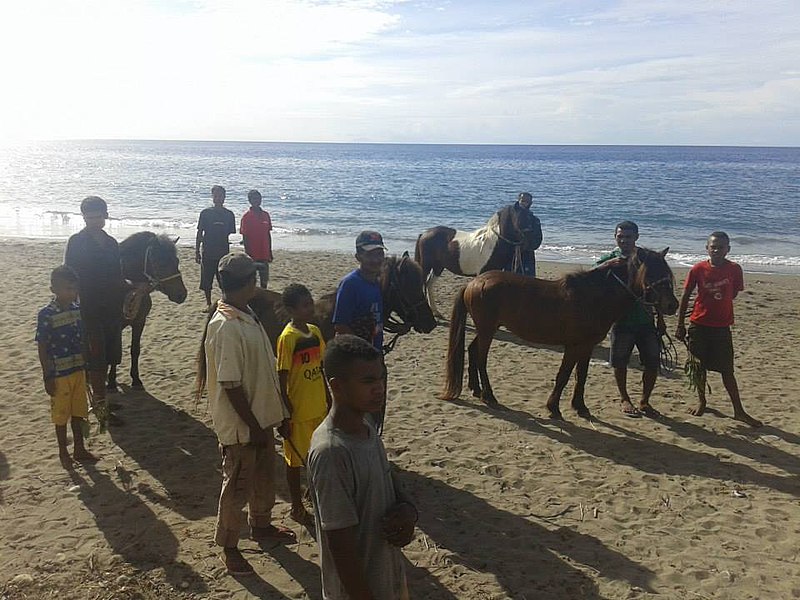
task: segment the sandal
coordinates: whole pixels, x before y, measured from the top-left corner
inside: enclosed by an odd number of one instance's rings
[[[232,549],[224,549],[222,554],[220,555],[220,559],[225,566],[228,574],[234,576],[245,576],[254,574],[255,571],[248,561],[244,558],[238,548]]]
[[[662,417],[661,413],[650,405],[646,404],[647,405],[640,405],[639,409],[640,413],[647,417],[656,419]]]
[[[267,542],[269,541],[281,543],[296,543],[297,539],[295,533],[290,529],[273,525],[266,527],[251,527],[251,540],[258,542]]]

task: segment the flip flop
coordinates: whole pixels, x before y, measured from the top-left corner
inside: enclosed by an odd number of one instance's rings
[[[651,406],[652,405],[646,404],[648,405],[640,406],[639,410],[641,414],[650,418],[659,418],[662,416],[660,412]]]
[[[629,418],[642,418],[642,412],[638,409],[635,406],[631,405],[631,409],[627,410],[624,408],[621,409],[623,415]]]
[[[246,576],[253,575],[255,572],[252,566],[246,559],[240,555],[232,559],[223,553],[219,557],[222,562],[225,566],[227,573],[232,576]]]
[[[266,527],[251,527],[251,539],[257,542],[263,542],[270,541],[282,543],[296,543],[297,539],[295,533],[290,529],[273,525]]]

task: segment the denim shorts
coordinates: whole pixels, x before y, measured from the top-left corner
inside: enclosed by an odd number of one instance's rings
[[[645,369],[658,369],[660,364],[660,353],[661,347],[658,333],[654,325],[651,323],[634,326],[630,326],[615,324],[612,330],[612,337],[610,357],[611,365],[616,368],[627,367],[634,347],[638,348],[640,360]]]

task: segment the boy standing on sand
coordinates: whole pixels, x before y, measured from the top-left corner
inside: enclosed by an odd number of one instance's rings
[[[352,335],[338,335],[330,342],[324,356],[325,371],[333,398],[332,410],[313,434],[309,456],[309,477],[316,518],[317,540],[320,548],[323,595],[324,600],[399,600],[408,598],[401,548],[411,542],[418,515],[416,508],[403,494],[393,474],[380,438],[365,415],[379,411],[385,401],[383,360],[380,351],[362,339]]]
[[[261,208],[262,196],[258,190],[250,190],[247,195],[251,208],[242,216],[240,230],[243,240],[245,251],[255,262],[260,281],[260,286],[266,289],[269,277],[269,264],[273,259],[271,236],[272,225],[269,213]]]
[[[204,355],[198,376],[198,395],[207,381],[210,412],[222,453],[223,482],[219,502],[215,540],[223,549],[222,559],[230,575],[249,575],[255,571],[238,549],[243,507],[248,504],[251,538],[257,542],[295,542],[295,535],[289,530],[271,524],[271,512],[275,502],[274,473],[275,456],[273,428],[289,417],[281,400],[275,360],[268,337],[247,305],[255,293],[255,266],[251,258],[240,252],[232,252],[219,259],[219,281],[223,295],[207,325],[202,346]]]
[[[226,192],[222,186],[214,185],[211,189],[213,206],[201,211],[198,222],[195,259],[197,263],[201,265],[201,275],[199,288],[204,292],[207,310],[211,308],[211,290],[215,276],[219,282],[217,270],[220,259],[230,251],[228,235],[236,232],[235,217],[233,213],[224,207]]]
[[[92,390],[93,402],[98,407],[104,405],[106,400],[106,377],[110,366],[120,364],[122,351],[121,342],[121,328],[124,288],[119,249],[117,241],[103,230],[108,216],[107,204],[101,197],[89,196],[82,201],[80,209],[85,223],[84,229],[69,238],[65,252],[64,263],[75,271],[78,277],[81,316],[87,339],[88,355],[88,374]],[[108,423],[119,425],[121,421],[112,414]]]
[[[741,266],[725,258],[731,249],[729,237],[726,232],[716,231],[709,235],[706,246],[709,260],[698,263],[692,267],[685,281],[683,294],[679,305],[676,337],[683,342],[687,337],[687,332],[684,321],[692,291],[697,288],[697,296],[690,318],[688,333],[688,343],[689,351],[700,361],[702,372],[702,381],[698,383],[698,406],[690,411],[692,415],[701,416],[706,408],[705,386],[707,370],[720,372],[734,409],[734,418],[757,428],[763,424],[748,414],[743,407],[734,373],[734,354],[730,327],[734,322],[733,299],[745,288]]]
[[[72,269],[64,265],[53,270],[50,279],[54,299],[38,312],[36,338],[45,389],[51,400],[51,417],[55,427],[61,465],[68,470],[72,468],[73,458],[80,462],[92,462],[97,460],[85,447],[82,428],[88,417],[88,407],[86,393],[85,360],[83,353],[82,326],[79,306],[77,302],[78,292],[78,276]],[[66,424],[70,419],[73,436],[74,450],[72,458],[68,452]]]
[[[611,355],[610,359],[621,400],[621,409],[626,416],[637,417],[643,414],[656,418],[659,414],[650,404],[650,399],[658,374],[660,362],[660,345],[659,332],[666,331],[663,319],[659,314],[656,325],[651,311],[637,301],[627,314],[614,324],[611,331]],[[630,221],[622,221],[615,227],[616,249],[600,258],[596,268],[604,269],[612,267],[626,261],[638,252],[636,242],[639,237],[638,225]],[[627,368],[634,345],[639,351],[640,359],[644,368],[642,379],[642,395],[638,408],[633,405],[627,390]]]
[[[282,397],[290,416],[288,424],[279,430],[284,439],[283,446],[287,469],[287,481],[292,503],[291,518],[299,523],[307,525],[313,522],[302,501],[302,469],[306,464],[312,434],[321,423],[328,411],[328,397],[322,369],[322,359],[325,349],[325,342],[318,327],[308,322],[314,316],[314,301],[308,289],[301,284],[291,284],[283,291],[282,300],[291,315],[291,321],[286,325],[277,342],[277,363]]]

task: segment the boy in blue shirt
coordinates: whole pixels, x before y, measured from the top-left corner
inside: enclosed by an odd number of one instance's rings
[[[83,428],[89,415],[86,391],[85,360],[83,352],[82,325],[78,298],[78,276],[71,268],[64,265],[53,270],[51,274],[51,289],[54,299],[38,313],[36,337],[45,390],[51,399],[51,417],[55,427],[59,450],[59,458],[63,468],[72,469],[74,459],[81,462],[88,462],[97,460],[84,446]],[[72,458],[68,452],[66,425],[70,419],[73,434],[74,450]]]

